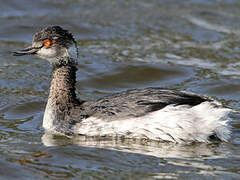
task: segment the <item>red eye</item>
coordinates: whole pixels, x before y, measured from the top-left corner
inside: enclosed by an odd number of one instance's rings
[[[52,44],[50,40],[44,40],[44,44],[42,44],[46,47],[52,46],[50,45]]]

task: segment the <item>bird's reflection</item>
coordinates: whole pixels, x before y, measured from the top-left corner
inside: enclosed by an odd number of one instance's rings
[[[146,142],[129,140],[109,139],[105,139],[87,138],[83,136],[77,136],[70,138],[64,136],[60,136],[49,133],[45,133],[42,137],[42,143],[46,146],[60,146],[73,145],[89,147],[93,147],[107,149],[116,150],[125,152],[129,152],[145,154],[158,157],[168,157],[187,158],[198,157],[202,156],[207,157],[209,156],[214,157],[222,157],[226,155],[226,154],[223,150],[224,143],[218,144],[217,143],[213,144],[198,143],[190,144],[163,143],[155,142]]]

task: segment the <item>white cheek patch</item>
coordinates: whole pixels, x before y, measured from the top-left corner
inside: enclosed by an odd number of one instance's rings
[[[40,49],[37,53],[38,56],[44,59],[46,59],[51,62],[55,61],[54,60],[55,57],[56,59],[56,50],[52,48],[44,48],[44,47]]]
[[[78,58],[78,50],[75,44],[73,42],[72,46],[71,46],[66,50],[66,54],[65,55],[73,58],[76,59]]]
[[[71,55],[72,57],[77,59],[78,57],[78,50],[76,46],[76,44],[73,44],[71,47]]]
[[[60,59],[64,58],[68,58],[68,57],[72,58],[76,60],[78,57],[78,51],[75,43],[73,43],[69,48],[59,47],[59,49],[55,49],[58,47],[52,47],[48,48],[44,47],[40,49],[37,53],[37,54],[40,58],[45,59],[52,63],[56,62]]]

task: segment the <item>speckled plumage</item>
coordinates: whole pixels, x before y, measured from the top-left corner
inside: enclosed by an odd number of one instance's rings
[[[226,141],[229,137],[230,132],[228,128],[228,123],[229,119],[228,114],[231,110],[224,107],[219,103],[210,98],[192,93],[160,88],[156,88],[134,89],[104,97],[99,99],[85,102],[77,99],[75,94],[77,49],[76,43],[72,35],[67,31],[57,26],[53,26],[44,29],[35,35],[33,39],[32,46],[22,51],[15,52],[15,55],[31,55],[35,54],[44,59],[47,59],[52,65],[53,70],[50,91],[43,121],[43,126],[47,131],[67,135],[79,135],[99,137],[126,138],[131,138],[161,141],[182,142],[209,142],[209,140],[216,139]],[[49,47],[45,47],[43,43],[45,39],[50,39],[53,44]]]
[[[32,42],[35,43],[35,42],[39,42],[43,41],[47,39],[51,40],[53,45],[61,46],[67,48],[74,42],[75,44],[76,42],[72,35],[69,31],[65,30],[58,26],[52,26],[54,27],[49,27],[45,28],[39,32],[34,35],[33,40]]]

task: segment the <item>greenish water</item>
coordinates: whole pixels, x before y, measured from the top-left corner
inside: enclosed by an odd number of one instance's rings
[[[198,0],[170,0],[166,1],[146,0],[119,0],[115,1],[105,0],[100,1],[66,0],[52,1],[42,0],[36,1],[18,0],[11,0],[1,3],[0,10],[0,126],[0,179],[16,179],[20,180],[45,179],[163,179],[240,179],[240,122],[239,118],[240,96],[240,2],[236,0],[220,0],[216,1]],[[102,142],[86,141],[80,141],[59,137],[50,137],[44,134],[42,127],[43,113],[47,99],[51,70],[48,63],[35,57],[12,57],[10,51],[28,46],[34,33],[47,25],[60,25],[72,32],[77,40],[80,54],[77,77],[77,86],[78,96],[83,99],[92,99],[131,88],[137,88],[153,86],[172,88],[191,91],[213,97],[237,111],[232,114],[232,137],[229,143],[207,145],[203,144],[185,145],[163,143],[146,145],[107,141]]]

